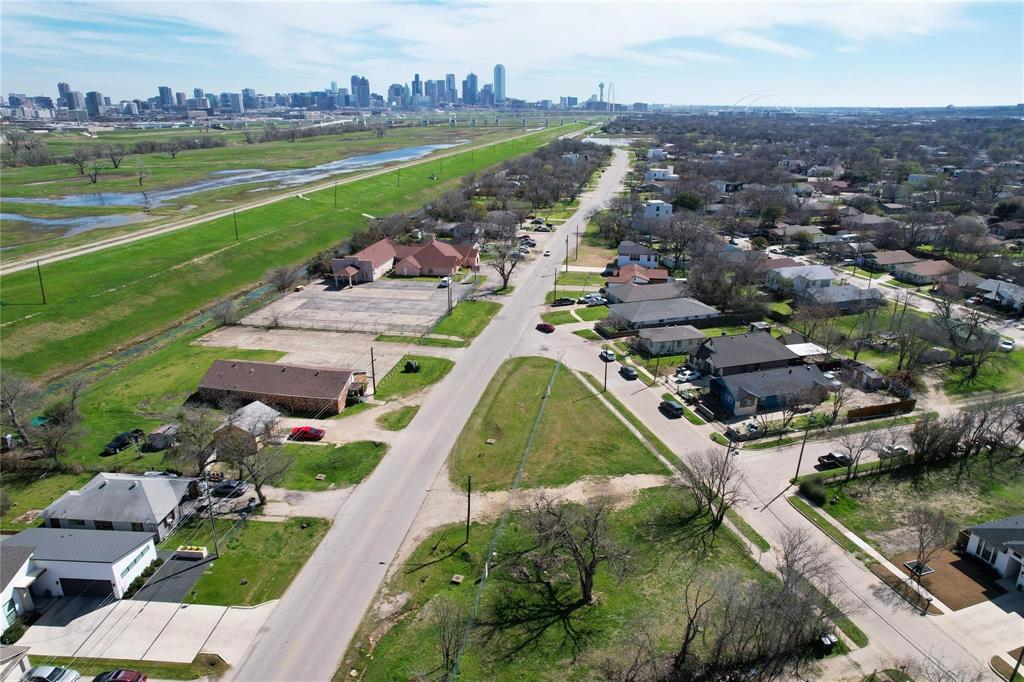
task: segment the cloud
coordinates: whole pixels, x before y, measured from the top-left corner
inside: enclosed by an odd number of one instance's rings
[[[810,56],[810,52],[801,47],[776,41],[744,31],[728,31],[718,38],[720,42],[737,47],[765,51],[793,58],[805,58]]]

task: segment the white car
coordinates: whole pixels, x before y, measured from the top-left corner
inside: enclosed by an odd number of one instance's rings
[[[549,249],[545,249],[543,253],[544,256],[546,257],[551,255],[551,251]]]
[[[841,388],[842,384],[838,379],[835,372],[829,371],[823,373],[824,378],[828,381],[831,387],[836,389]]]
[[[686,371],[679,372],[675,375],[675,379],[676,383],[684,383],[696,380],[700,377],[700,373],[690,370],[684,370]]]
[[[77,671],[70,669],[44,665],[35,667],[26,672],[21,678],[21,682],[78,682],[81,676]]]
[[[1012,339],[1001,339],[998,344],[998,350],[1005,352],[1010,352],[1014,350],[1015,346],[1015,341]]]
[[[438,286],[440,288],[446,288],[450,286],[452,282],[452,278],[450,276],[446,276],[441,279]]]

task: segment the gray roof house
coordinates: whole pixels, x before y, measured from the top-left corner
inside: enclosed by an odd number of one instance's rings
[[[790,285],[793,292],[798,293],[804,292],[812,289],[831,286],[835,276],[831,268],[824,265],[800,265],[796,266],[774,269],[769,271],[766,276],[766,286],[772,290],[780,290]]]
[[[999,306],[1013,309],[1018,312],[1024,310],[1024,287],[1012,283],[994,279],[987,279],[975,285],[978,290],[984,292],[983,297],[990,302]]]
[[[674,281],[670,282],[643,285],[631,284],[617,284],[609,285],[606,289],[606,297],[610,304],[627,303],[678,298],[685,295],[687,289],[686,282]]]
[[[752,332],[738,335],[711,337],[704,341],[694,354],[693,362],[701,372],[715,376],[724,376],[783,367],[799,362],[799,356],[766,332]]]
[[[841,312],[855,311],[878,305],[882,302],[883,296],[877,288],[871,289],[862,288],[854,285],[847,284],[836,286],[826,287],[810,290],[807,295],[807,299],[817,305]]]
[[[829,382],[815,365],[794,366],[715,377],[710,382],[711,394],[731,417],[778,410],[793,401],[803,404],[822,402],[828,394]]]
[[[692,352],[707,337],[704,333],[690,325],[664,327],[642,329],[638,335],[638,345],[648,356],[655,356],[674,355]]]
[[[963,544],[964,535],[967,536],[965,548],[966,552],[980,559],[994,569],[1001,578],[1006,578],[1020,590],[1024,590],[1024,513],[989,522],[972,526],[963,531],[957,544]]]
[[[687,324],[699,320],[711,319],[720,316],[720,311],[691,298],[673,298],[660,300],[613,304],[609,306],[608,323],[619,329],[640,329],[648,327],[662,327]]]
[[[144,532],[152,534],[157,542],[162,541],[191,508],[198,493],[197,479],[188,478],[138,475],[115,473],[100,473],[80,489],[67,492],[40,513],[47,527],[62,528]]]

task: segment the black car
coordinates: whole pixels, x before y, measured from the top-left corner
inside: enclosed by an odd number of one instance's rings
[[[145,437],[145,432],[140,429],[133,429],[133,430],[120,433],[115,436],[104,448],[104,454],[111,455],[116,454],[143,441]]]
[[[620,370],[620,374],[627,380],[636,380],[639,376],[637,371],[635,368],[625,365],[623,365]]]
[[[831,452],[827,454],[820,456],[817,460],[820,467],[824,469],[831,469],[835,468],[848,467],[852,462],[851,458],[847,455]]]
[[[554,307],[568,306],[576,304],[576,300],[573,298],[564,297],[560,297],[554,299],[551,304]]]
[[[240,480],[224,480],[211,490],[211,494],[215,497],[226,498],[233,498],[240,497],[245,494],[248,489],[248,484]]]
[[[683,407],[674,401],[668,400],[663,400],[660,405],[659,408],[663,414],[664,414],[669,418],[675,419],[683,416]]]

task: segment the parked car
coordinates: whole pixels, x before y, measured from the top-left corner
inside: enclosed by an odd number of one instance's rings
[[[842,260],[842,264],[845,266],[852,266],[856,264],[856,261],[853,259],[847,258]]]
[[[536,228],[537,233],[538,232],[551,232],[553,228],[543,225]]]
[[[319,441],[325,436],[325,430],[323,429],[310,426],[301,426],[292,428],[287,439],[297,441]]]
[[[594,307],[606,305],[608,300],[603,297],[597,296],[589,299],[586,303],[587,307]]]
[[[530,222],[530,224],[537,225],[544,225],[545,221],[541,218],[533,218]]]
[[[543,256],[547,257],[551,256],[551,252],[550,249],[545,249],[543,252]]]
[[[883,447],[879,452],[879,459],[886,460],[898,456],[904,456],[909,454],[909,450],[903,446],[892,444],[890,444]]]
[[[1014,350],[1015,346],[1015,341],[1012,339],[1001,339],[998,344],[998,350],[1005,352],[1010,352]]]
[[[245,481],[228,479],[223,481],[213,488],[211,493],[214,497],[229,498],[235,498],[240,497],[246,493],[248,489],[248,485]]]
[[[568,306],[576,304],[576,300],[572,298],[564,297],[560,297],[553,300],[551,304],[553,307],[557,307]]]
[[[660,411],[668,417],[673,419],[682,417],[684,412],[682,406],[674,401],[665,399],[661,402],[659,407]]]
[[[81,677],[80,673],[72,669],[44,665],[34,667],[26,672],[21,676],[21,682],[77,682]]]
[[[620,370],[620,374],[624,378],[628,380],[637,380],[639,375],[636,369],[632,367],[627,365],[623,365]]]
[[[104,446],[104,454],[111,455],[116,454],[134,445],[141,443],[145,437],[145,432],[141,429],[132,429],[134,430],[123,432],[118,434],[109,442]]]
[[[179,425],[175,423],[169,423],[159,427],[147,435],[144,449],[148,452],[156,452],[168,449],[174,445],[177,441],[177,435],[179,431]]]
[[[829,371],[823,373],[824,378],[827,380],[832,388],[837,389],[841,388],[842,384],[837,377],[835,372]]]
[[[119,669],[112,671],[105,672],[93,678],[93,682],[147,682],[148,677],[145,673],[138,671],[126,669]]]
[[[821,468],[826,469],[831,469],[845,467],[849,466],[852,462],[851,458],[845,454],[833,452],[829,452],[828,454],[818,457],[818,463]]]
[[[452,279],[449,275],[441,279],[438,285],[439,288],[446,288],[452,285]]]
[[[676,383],[685,383],[696,380],[700,377],[700,373],[692,370],[688,369],[677,373],[675,376]]]
[[[612,362],[616,360],[616,356],[614,352],[607,349],[603,349],[599,355],[600,359],[606,362]]]
[[[553,324],[543,322],[536,325],[536,329],[543,333],[552,333],[556,330]]]

